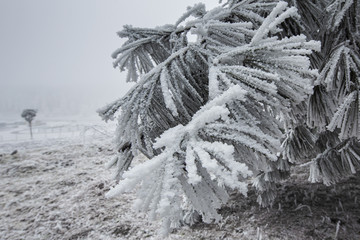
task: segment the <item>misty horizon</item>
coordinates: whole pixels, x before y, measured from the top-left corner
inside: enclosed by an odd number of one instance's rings
[[[120,73],[118,69],[113,68],[111,54],[122,45],[123,41],[115,34],[128,24],[141,27],[151,27],[174,23],[182,14],[188,5],[193,5],[199,1],[190,0],[168,4],[162,0],[147,2],[134,1],[130,2],[122,2],[114,1],[102,2],[94,0],[88,1],[64,1],[50,2],[42,0],[32,1],[0,1],[0,26],[2,30],[0,41],[0,64],[1,68],[0,75],[0,121],[11,121],[21,120],[20,114],[23,109],[30,108],[37,109],[40,117],[85,117],[98,118],[96,110],[124,95],[133,84],[125,82],[125,73]],[[217,0],[205,2],[209,9],[217,5]]]

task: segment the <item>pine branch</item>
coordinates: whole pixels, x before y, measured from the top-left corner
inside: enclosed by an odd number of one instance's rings
[[[209,123],[219,120],[226,121],[228,120],[229,111],[224,107],[225,103],[230,102],[234,100],[243,98],[244,92],[241,88],[234,86],[234,87],[218,97],[212,100],[196,113],[193,119],[185,126],[179,125],[164,132],[156,141],[154,147],[162,150],[160,154],[145,162],[136,166],[123,174],[124,179],[113,189],[107,195],[107,197],[112,197],[126,191],[131,191],[137,184],[142,183],[142,189],[140,192],[140,198],[139,207],[144,210],[149,210],[163,219],[167,227],[169,226],[168,221],[175,222],[180,220],[180,218],[172,219],[170,217],[179,216],[180,211],[176,214],[170,214],[169,212],[174,211],[169,207],[174,205],[179,206],[180,202],[179,197],[183,191],[197,210],[202,214],[203,218],[206,222],[213,220],[219,220],[219,216],[215,211],[227,200],[227,195],[225,191],[218,187],[223,185],[232,188],[236,188],[246,195],[247,184],[238,180],[238,176],[245,178],[252,174],[245,165],[234,160],[234,148],[230,145],[220,142],[209,142],[201,140],[198,135],[200,130],[207,127]],[[210,187],[211,191],[205,193],[210,195],[206,200],[201,197],[205,189]],[[157,179],[155,185],[149,179]],[[200,188],[199,192],[190,190]],[[185,190],[182,186],[188,186]],[[186,178],[187,183],[183,182]]]
[[[316,150],[314,149],[316,140],[317,140],[317,136],[312,133],[309,129],[301,125],[287,132],[286,137],[282,144],[283,149],[284,149],[283,153],[283,157],[293,163],[298,162],[302,162],[306,160],[314,154],[316,153]]]
[[[354,1],[352,0],[336,0],[338,1],[333,1],[332,4],[329,5],[326,10],[329,12],[330,17],[327,24],[329,30],[334,31],[340,24],[343,20],[346,13],[353,5]]]
[[[154,29],[133,28],[132,26],[124,26],[124,30],[118,32],[119,37],[128,39],[121,48],[117,49],[112,55],[115,60],[114,67],[118,67],[121,71],[128,70],[127,81],[131,81],[135,82],[139,79],[139,74],[144,74],[149,72],[157,65],[163,62],[171,55],[173,47],[170,40],[177,35],[181,35],[181,32],[177,33],[175,27],[168,25],[160,28]]]
[[[310,172],[309,181],[314,182],[322,182],[326,185],[334,184],[342,179],[347,176],[355,173],[360,166],[360,145],[358,141],[353,138],[339,144],[333,148],[329,148],[321,154],[318,155],[311,163],[310,168]]]
[[[329,92],[326,92],[325,88],[321,85],[314,86],[314,92],[310,97],[308,102],[307,119],[307,125],[312,128],[317,127],[322,131],[329,124],[331,116],[332,116],[336,108],[336,103],[334,99],[333,93]]]
[[[343,140],[346,139],[359,136],[359,100],[358,91],[354,91],[348,95],[345,99],[343,103],[339,107],[333,116],[332,120],[327,127],[329,131],[334,131],[337,127],[341,129],[341,131],[339,134],[339,138]]]

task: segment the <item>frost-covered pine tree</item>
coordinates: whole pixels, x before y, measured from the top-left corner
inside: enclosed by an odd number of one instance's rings
[[[287,159],[295,163],[308,162],[310,166],[310,175],[309,180],[313,182],[322,182],[327,185],[332,184],[349,175],[355,173],[360,166],[359,119],[360,47],[359,16],[360,12],[360,2],[356,0],[338,0],[332,1],[324,0],[322,1],[302,1],[302,5],[297,1],[300,14],[305,23],[306,34],[308,38],[321,41],[322,46],[320,52],[313,54],[311,58],[312,66],[319,69],[319,74],[314,84],[314,91],[308,101],[307,122],[307,128],[303,121],[289,131],[284,142]]]
[[[106,194],[110,197],[132,190],[139,185],[136,209],[148,212],[151,219],[162,218],[165,233],[171,228],[190,221],[194,213],[200,214],[204,222],[220,221],[221,217],[217,211],[229,198],[228,191],[234,189],[246,196],[248,186],[251,182],[258,192],[258,202],[262,205],[271,204],[275,197],[275,184],[288,175],[290,163],[308,162],[318,152],[330,145],[337,136],[335,128],[339,126],[339,121],[332,123],[334,133],[317,134],[315,127],[324,130],[322,119],[328,119],[331,114],[336,115],[332,108],[315,109],[317,105],[313,98],[328,80],[322,80],[329,72],[325,66],[319,75],[318,70],[324,62],[335,63],[327,59],[334,54],[317,40],[325,41],[326,35],[339,30],[346,11],[351,11],[340,1],[333,2],[310,0],[299,1],[257,0],[230,0],[207,12],[202,3],[188,9],[175,24],[149,29],[126,26],[117,34],[127,40],[122,47],[114,52],[114,67],[127,71],[127,80],[135,83],[134,87],[122,98],[98,111],[105,120],[112,119],[119,111],[116,141],[118,154],[107,166],[116,166],[116,178],[120,182]],[[352,91],[347,95],[343,93],[339,111],[347,112],[348,107],[340,107],[355,98]],[[339,135],[339,142],[342,136],[352,137],[346,149],[353,149],[356,134],[351,130]],[[344,71],[330,76],[342,75],[357,82],[354,71],[350,73]],[[331,13],[327,24],[317,17],[323,16],[326,5]],[[357,57],[346,58],[352,69],[359,63]],[[131,167],[132,160],[144,157],[146,161]],[[189,33],[197,36],[197,42],[188,42]],[[328,104],[335,102],[333,96],[324,96]],[[320,169],[312,167],[313,171],[323,174]],[[324,34],[323,26],[335,26],[327,29]],[[309,109],[307,117],[308,100],[310,96]],[[352,150],[345,150],[348,155]]]

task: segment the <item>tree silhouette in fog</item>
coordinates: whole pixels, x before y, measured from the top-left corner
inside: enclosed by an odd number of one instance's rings
[[[33,109],[26,109],[22,111],[21,117],[22,117],[28,122],[30,130],[30,134],[32,140],[33,139],[32,126],[32,122],[36,115],[37,111]]]

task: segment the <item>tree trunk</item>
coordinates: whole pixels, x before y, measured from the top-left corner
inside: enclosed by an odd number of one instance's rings
[[[33,123],[29,122],[30,132],[31,139],[33,139],[32,128],[32,124]]]

